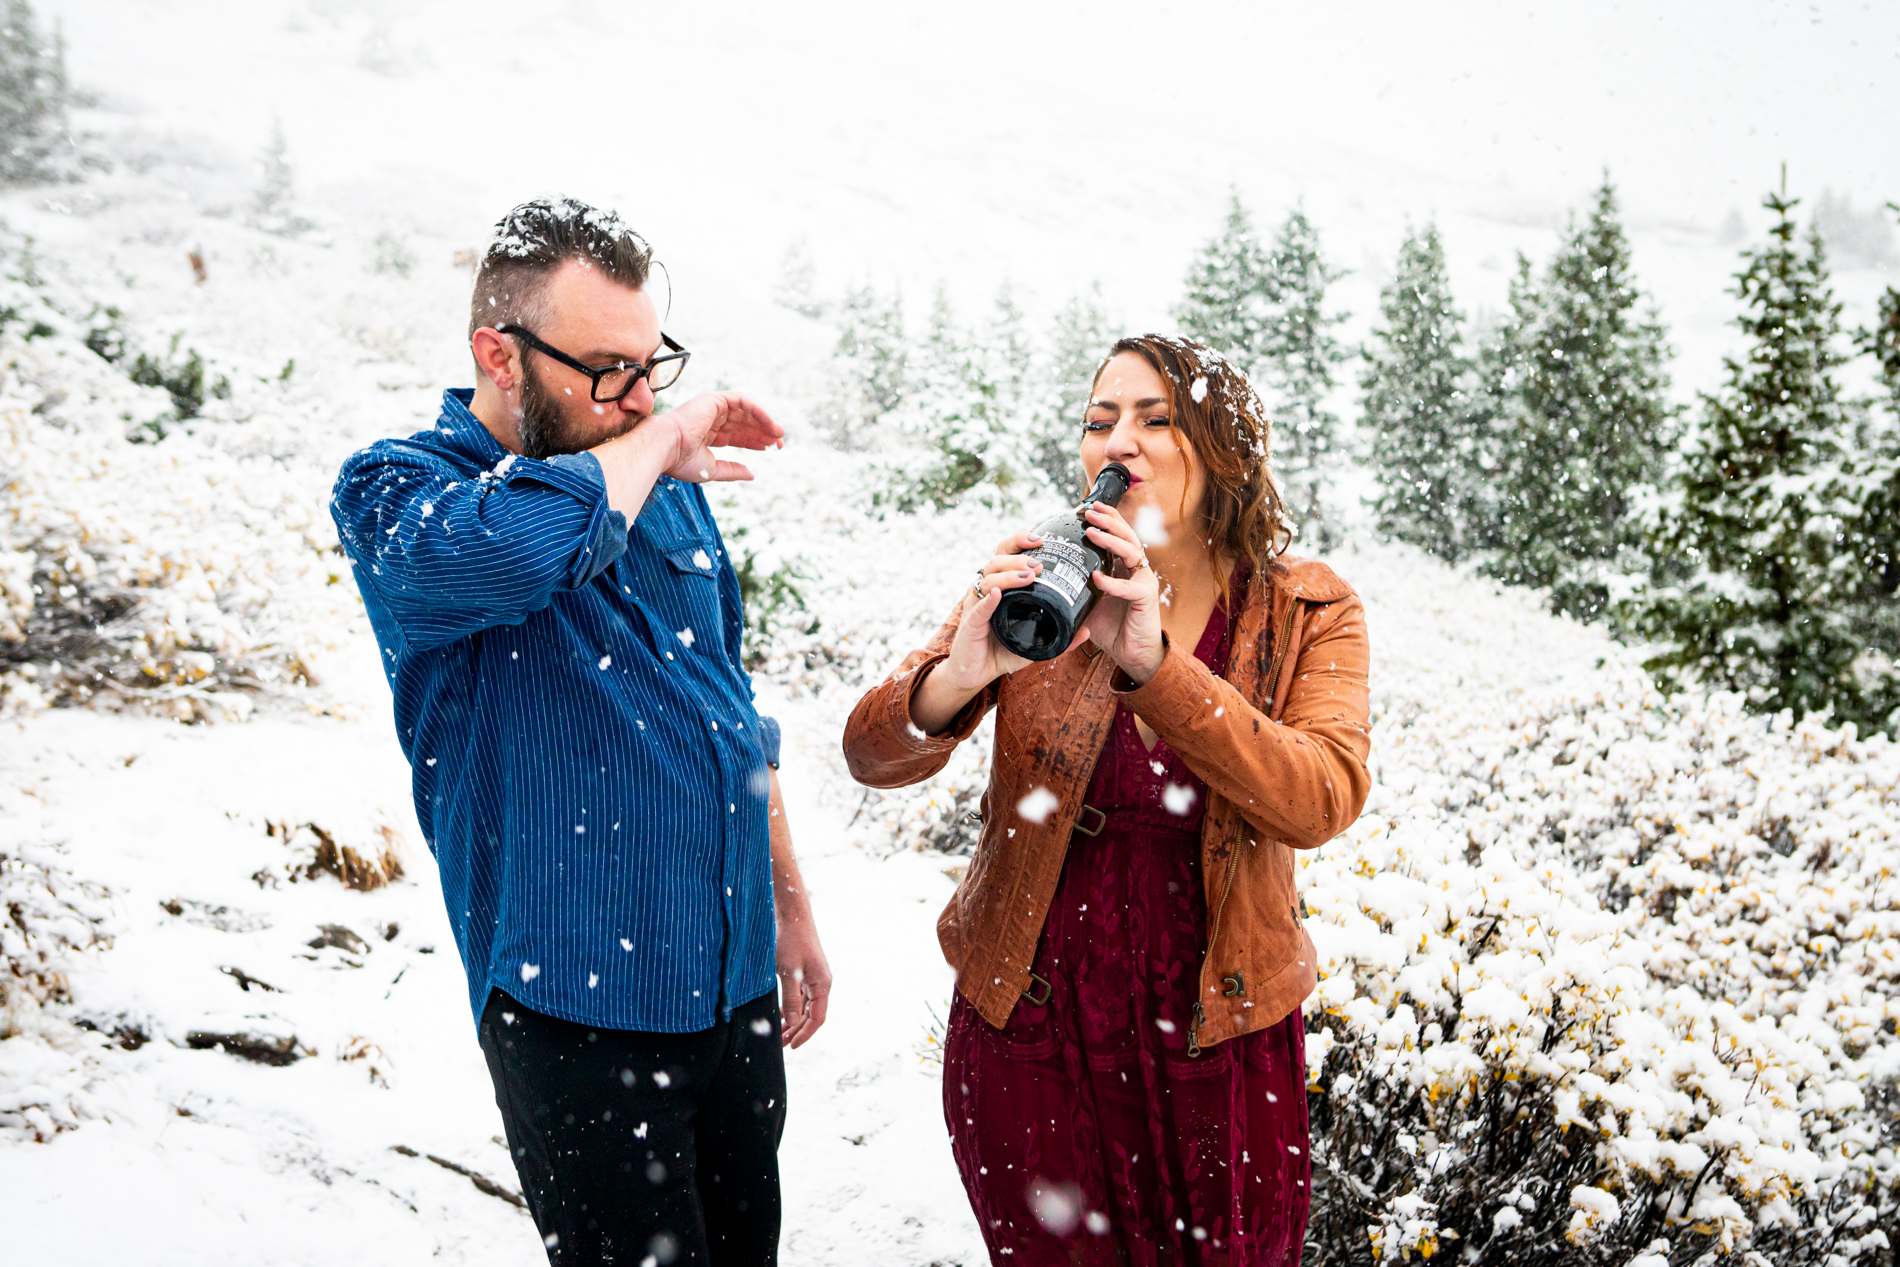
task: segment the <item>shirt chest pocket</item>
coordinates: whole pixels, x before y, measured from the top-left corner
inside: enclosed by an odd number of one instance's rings
[[[663,562],[662,572],[670,582],[667,586],[666,616],[680,642],[703,655],[719,658],[723,655],[723,619],[720,594],[720,573],[714,544],[710,538],[684,538],[670,540],[659,545],[658,552]]]

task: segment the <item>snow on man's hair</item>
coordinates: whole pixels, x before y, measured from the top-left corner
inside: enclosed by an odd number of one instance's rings
[[[646,283],[652,260],[651,247],[613,212],[601,210],[571,198],[529,201],[514,208],[499,222],[478,266],[471,304],[470,337],[479,328],[513,322],[532,331],[546,323],[545,294],[547,277],[570,259],[600,269],[610,280],[634,290]]]

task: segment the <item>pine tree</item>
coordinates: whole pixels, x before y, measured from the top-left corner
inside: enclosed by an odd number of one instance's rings
[[[933,302],[925,340],[912,352],[910,388],[895,418],[898,431],[914,446],[910,458],[879,469],[873,503],[911,514],[927,508],[948,509],[983,479],[988,470],[990,405],[996,388],[981,377],[981,360],[968,334],[959,327],[945,290],[940,286]]]
[[[1029,409],[1029,459],[1058,496],[1076,493],[1084,477],[1079,457],[1080,428],[1095,373],[1114,340],[1097,283],[1085,295],[1074,296],[1058,313],[1052,326],[1046,355],[1040,360],[1039,381]]]
[[[1888,395],[1888,407],[1900,421],[1900,291],[1889,285],[1877,305],[1877,317],[1874,327],[1861,329],[1856,340],[1874,358],[1881,383]],[[1896,216],[1900,216],[1900,203],[1887,205]]]
[[[283,236],[293,236],[312,227],[309,221],[300,217],[295,211],[294,176],[286,139],[280,120],[274,120],[271,139],[260,157],[258,186],[253,196],[252,221],[261,230]]]
[[[1375,328],[1363,354],[1366,365],[1360,376],[1363,427],[1370,435],[1371,459],[1381,490],[1371,503],[1380,531],[1456,563],[1469,551],[1467,524],[1474,467],[1472,363],[1461,351],[1463,317],[1452,300],[1443,250],[1436,226],[1428,223],[1423,232],[1409,233],[1401,247],[1395,275],[1381,293],[1382,327]]]
[[[1222,231],[1199,250],[1187,279],[1187,293],[1173,313],[1183,332],[1219,351],[1248,375],[1268,408],[1272,426],[1273,459],[1292,515],[1325,545],[1328,531],[1320,497],[1331,475],[1327,463],[1337,443],[1338,419],[1325,407],[1326,398],[1336,385],[1335,368],[1346,359],[1346,352],[1331,331],[1345,316],[1325,313],[1326,289],[1343,274],[1325,263],[1314,228],[1297,206],[1278,230],[1271,249],[1262,246],[1253,229],[1251,215],[1234,192]]]
[[[1326,400],[1337,385],[1336,368],[1347,359],[1347,351],[1331,331],[1347,317],[1325,312],[1326,290],[1345,274],[1324,261],[1317,232],[1297,205],[1278,230],[1269,259],[1271,275],[1258,367],[1249,371],[1269,410],[1274,464],[1295,521],[1323,548],[1333,544],[1335,532],[1323,500],[1335,475],[1331,460],[1338,443],[1339,418],[1326,407]]]
[[[1763,202],[1778,217],[1767,246],[1745,252],[1735,291],[1744,309],[1737,322],[1750,341],[1745,360],[1728,359],[1725,388],[1705,398],[1701,423],[1687,447],[1673,505],[1666,509],[1655,549],[1684,573],[1647,597],[1646,630],[1674,647],[1650,665],[1678,682],[1689,678],[1742,693],[1757,708],[1801,714],[1831,706],[1837,718],[1879,723],[1891,706],[1890,685],[1866,678],[1851,614],[1861,579],[1859,562],[1843,546],[1844,529],[1856,512],[1848,466],[1856,422],[1833,377],[1843,358],[1838,349],[1840,304],[1833,297],[1822,240],[1811,232],[1804,247],[1796,238],[1795,201],[1776,193]]]
[[[781,262],[781,275],[773,297],[777,304],[801,315],[815,320],[824,317],[824,305],[815,294],[815,267],[807,245],[801,237],[789,245]]]
[[[1862,571],[1854,626],[1871,650],[1891,663],[1900,661],[1900,605],[1893,601],[1900,588],[1900,290],[1889,285],[1877,303],[1875,324],[1857,331],[1856,342],[1873,358],[1884,397],[1868,415],[1854,470],[1859,509],[1849,533],[1852,551]],[[1889,204],[1893,211],[1900,214],[1900,205]]]
[[[1662,478],[1673,440],[1673,411],[1665,400],[1667,347],[1660,323],[1637,287],[1628,242],[1618,218],[1614,186],[1606,179],[1585,222],[1572,227],[1543,276],[1534,283],[1521,267],[1502,341],[1488,361],[1498,412],[1491,435],[1498,441],[1497,553],[1486,570],[1514,583],[1551,587],[1554,608],[1584,618],[1604,614],[1623,576],[1641,566],[1642,529],[1635,507]]]
[[[838,336],[831,361],[829,393],[817,411],[816,422],[836,447],[849,452],[869,447],[880,425],[898,409],[905,399],[908,353],[903,326],[901,296],[894,293],[886,300],[869,284],[849,290],[837,305]]]
[[[55,179],[61,174],[59,155],[67,147],[69,91],[66,78],[62,39],[56,37],[50,47],[42,36],[28,0],[6,0],[4,18],[0,18],[0,184],[27,184]]]
[[[928,507],[945,509],[969,497],[996,508],[1018,508],[1024,495],[1038,492],[1042,481],[1032,459],[1032,437],[1022,418],[1022,401],[1030,351],[1012,289],[1006,283],[995,301],[995,311],[981,338],[961,328],[942,288],[937,292],[925,341],[912,357],[915,369],[904,403],[895,413],[899,429],[913,444],[910,457],[884,469],[872,502],[910,513]]]
[[[1033,358],[1024,315],[1016,297],[1014,286],[1006,278],[993,303],[993,317],[973,344],[973,353],[980,361],[977,377],[993,386],[990,407],[993,427],[1019,430],[1026,422],[1026,398],[1033,375]]]
[[[1202,246],[1190,268],[1184,297],[1173,314],[1183,333],[1210,346],[1253,377],[1264,361],[1269,308],[1277,301],[1276,278],[1271,262],[1254,231],[1251,215],[1233,190],[1222,232]]]

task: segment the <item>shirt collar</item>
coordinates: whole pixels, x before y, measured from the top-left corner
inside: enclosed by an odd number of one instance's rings
[[[435,426],[436,434],[446,446],[490,467],[508,456],[508,452],[469,409],[475,391],[469,388],[455,388],[444,391],[442,409]]]

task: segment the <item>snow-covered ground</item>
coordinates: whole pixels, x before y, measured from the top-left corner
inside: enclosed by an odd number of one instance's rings
[[[867,799],[844,778],[836,738],[855,691],[932,627],[1003,524],[982,511],[876,522],[851,498],[855,463],[815,443],[804,417],[821,386],[826,329],[770,303],[782,252],[809,242],[826,292],[867,276],[920,298],[941,278],[968,309],[1010,277],[1045,311],[1099,277],[1111,308],[1135,326],[1157,325],[1232,184],[1270,221],[1299,196],[1351,275],[1339,292],[1361,332],[1406,220],[1438,215],[1467,306],[1498,305],[1517,248],[1541,255],[1606,163],[1625,191],[1639,270],[1677,339],[1679,388],[1708,385],[1728,344],[1724,215],[1752,209],[1784,157],[1800,191],[1832,186],[1866,205],[1900,194],[1900,166],[1869,138],[1900,58],[1900,19],[1860,5],[1670,5],[1647,16],[1655,29],[1485,5],[1452,22],[1411,5],[1329,18],[1310,6],[1233,6],[1159,24],[1135,6],[959,7],[913,18],[881,6],[825,19],[782,7],[413,3],[61,0],[73,77],[102,96],[81,118],[116,165],[82,184],[0,197],[0,214],[65,292],[121,308],[127,333],[157,351],[175,334],[236,379],[248,423],[213,416],[222,451],[266,456],[315,509],[337,460],[360,442],[423,424],[443,386],[465,384],[466,271],[452,263],[509,204],[556,188],[620,208],[658,245],[678,289],[668,327],[696,351],[692,383],[746,387],[782,413],[794,442],[716,500],[734,546],[801,567],[817,627],[759,673],[762,704],[786,723],[789,809],[838,985],[826,1030],[790,1058],[785,1261],[795,1264],[977,1263],[983,1256],[943,1139],[930,1037],[951,990],[932,929],[957,861],[905,847],[954,807],[953,782],[980,774],[974,753],[933,793]],[[116,1043],[43,1017],[0,1045],[0,1112],[23,1122],[0,1141],[0,1241],[7,1264],[537,1262],[542,1250],[509,1194],[515,1186],[366,629],[309,606],[319,688],[237,723],[198,725],[64,709],[0,723],[0,844],[55,878],[114,940],[74,959],[71,1014],[122,1031]],[[1321,952],[1380,1016],[1323,999],[1400,1077],[1453,1078],[1460,1054],[1393,1024],[1399,1006],[1427,1011],[1466,929],[1499,925],[1485,891],[1529,894],[1481,972],[1529,1005],[1589,1010],[1606,1033],[1655,1001],[1615,971],[1661,983],[1748,973],[1747,956],[1710,951],[1713,914],[1643,933],[1641,902],[1620,930],[1662,950],[1640,962],[1605,953],[1589,888],[1602,861],[1543,855],[1553,822],[1600,835],[1627,888],[1725,901],[1721,868],[1765,821],[1794,825],[1798,850],[1742,907],[1820,940],[1801,1026],[1689,1016],[1698,1051],[1714,1024],[1769,1069],[1806,1069],[1812,1087],[1765,1109],[1702,1068],[1680,1102],[1632,1075],[1617,1146],[1640,1168],[1663,1151],[1755,1134],[1794,1160],[1744,1158],[1733,1173],[1772,1195],[1819,1147],[1776,1111],[1842,1114],[1884,1068],[1860,1048],[1895,1009],[1890,929],[1869,920],[1896,815],[1892,749],[1772,732],[1701,703],[1674,712],[1647,698],[1604,636],[1406,551],[1359,542],[1332,561],[1366,596],[1375,657],[1379,789],[1363,826],[1305,868]],[[290,874],[315,837],[306,824],[366,848],[397,832],[405,877],[369,894]],[[289,136],[308,233],[284,240],[244,223],[273,117]],[[257,1033],[299,1056],[279,1068],[188,1045],[192,1033]],[[1825,841],[1846,897],[1822,899],[1797,873]],[[1854,321],[1891,276],[1865,269],[1839,278]],[[1673,815],[1681,853],[1615,853]],[[1611,975],[1565,986],[1566,956],[1594,956]],[[1577,1044],[1572,1078],[1622,1076]],[[1711,743],[1747,777],[1708,774]],[[1390,1245],[1430,1235],[1421,1213]],[[58,367],[8,370],[43,387]]]

